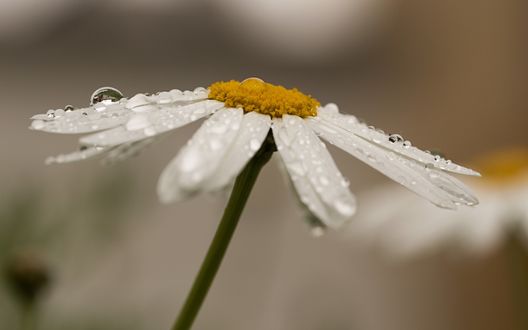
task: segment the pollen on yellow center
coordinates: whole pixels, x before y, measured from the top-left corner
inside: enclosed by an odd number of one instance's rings
[[[254,111],[274,117],[281,117],[285,114],[294,115],[302,117],[317,116],[317,109],[320,104],[317,100],[308,95],[302,93],[296,89],[287,89],[282,86],[267,83],[257,78],[251,78],[240,82],[232,80],[227,82],[217,82],[209,86],[209,93],[208,98],[224,102],[227,107],[241,108],[246,112]]]

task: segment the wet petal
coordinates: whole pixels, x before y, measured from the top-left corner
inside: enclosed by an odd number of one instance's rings
[[[477,172],[454,163],[439,156],[428,153],[412,146],[409,141],[404,141],[398,134],[388,135],[383,132],[358,121],[356,117],[339,113],[336,105],[332,103],[318,109],[318,117],[329,121],[345,130],[377,145],[414,160],[421,163],[429,165],[442,170],[460,174],[475,176],[481,175]]]
[[[475,205],[478,201],[469,190],[459,181],[438,170],[434,167],[426,166],[412,159],[403,156],[364,139],[346,130],[325,118],[311,118],[306,121],[320,136],[386,175],[390,178],[427,199],[439,207],[451,209],[456,209],[457,204]]]
[[[110,148],[110,150],[102,161],[105,164],[111,164],[122,161],[126,160],[137,155],[142,151],[160,138],[150,138],[120,145],[116,147]]]
[[[66,154],[62,154],[57,156],[48,157],[45,161],[46,164],[59,164],[68,163],[72,162],[79,161],[95,157],[107,152],[112,148],[104,147],[84,147],[80,150],[76,151]]]
[[[282,119],[274,118],[272,128],[275,142],[282,159],[301,200],[315,216],[328,226],[335,228],[340,226],[354,214],[356,208],[355,199],[348,189],[348,183],[342,176],[325,146],[300,117],[285,115]]]
[[[205,121],[187,144],[169,164],[162,173],[158,183],[158,193],[162,202],[170,202],[183,199],[205,189],[205,183],[221,162],[238,134],[243,117],[243,109],[222,109],[218,111]]]
[[[220,164],[210,176],[206,184],[206,190],[211,191],[220,189],[226,186],[233,180],[260,148],[267,135],[271,125],[271,118],[267,115],[263,115],[255,112],[245,114],[240,125],[240,130],[232,144],[222,158]]]
[[[81,138],[80,144],[106,146],[112,146],[124,143],[131,142],[155,136],[180,127],[195,121],[211,114],[224,106],[222,102],[211,100],[207,100],[185,105],[163,106],[159,111],[144,113],[135,113],[121,126]]]
[[[66,111],[63,109],[51,110],[46,114],[39,114],[32,117],[31,129],[55,133],[75,134],[93,132],[107,129],[118,126],[128,121],[128,119],[136,113],[157,111],[166,107],[173,107],[185,105],[191,102],[195,102],[205,100],[208,95],[208,90],[199,86],[193,91],[181,91],[176,89],[166,92],[161,92],[153,95],[137,94],[129,99],[123,98],[117,102],[105,101],[97,103],[92,106],[72,111]]]
[[[45,114],[37,115],[32,117],[33,121],[30,127],[31,129],[54,133],[75,134],[92,132],[106,129],[114,127],[124,123],[129,119],[131,112],[123,106],[126,101],[107,104],[100,103],[93,106],[72,111],[65,111],[61,109],[53,110],[49,111],[49,114]]]

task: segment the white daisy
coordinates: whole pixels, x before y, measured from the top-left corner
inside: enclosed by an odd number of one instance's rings
[[[348,188],[348,181],[343,177],[319,136],[347,152],[440,207],[454,209],[459,205],[476,205],[477,199],[464,184],[446,173],[479,176],[477,172],[416,148],[397,134],[388,135],[357,120],[354,116],[340,113],[335,104],[320,105],[317,100],[296,90],[270,84],[256,78],[251,78],[241,82],[232,81],[213,83],[208,89],[200,87],[192,91],[173,90],[152,95],[138,94],[128,99],[115,89],[103,88],[94,93],[91,106],[80,109],[65,108],[34,116],[31,129],[55,133],[96,133],[80,137],[81,149],[72,153],[49,158],[47,163],[64,163],[102,155],[108,160],[119,160],[134,154],[173,130],[202,118],[208,118],[161,174],[158,186],[159,198],[165,202],[181,200],[198,193],[218,190],[229,185],[264,144],[275,144],[299,198],[322,226],[339,227],[356,212],[355,198]]]
[[[346,233],[355,238],[360,244],[377,248],[392,257],[413,257],[431,253],[444,252],[466,255],[484,255],[499,248],[504,242],[513,237],[528,246],[528,153],[525,149],[513,149],[497,152],[485,157],[476,163],[485,175],[485,179],[475,183],[475,188],[483,202],[480,207],[464,209],[456,213],[433,208],[403,194],[399,187],[384,187],[371,191],[365,198],[365,205],[377,205],[374,211],[359,215]],[[387,200],[381,205],[379,199]]]

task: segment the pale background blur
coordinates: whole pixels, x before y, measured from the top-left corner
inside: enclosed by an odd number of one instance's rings
[[[314,96],[389,132],[400,133],[419,147],[440,151],[465,165],[485,152],[511,146],[528,146],[528,43],[528,2],[521,0],[447,1],[417,0],[245,1],[241,0],[149,1],[0,0],[0,151],[0,262],[5,263],[21,251],[29,251],[49,265],[52,282],[39,308],[39,329],[168,329],[185,297],[222,212],[226,196],[200,196],[188,202],[166,206],[158,203],[154,188],[160,172],[198,125],[187,126],[132,160],[106,168],[94,161],[60,166],[43,166],[45,157],[76,148],[75,137],[49,135],[27,130],[30,115],[69,104],[85,106],[93,89],[111,85],[129,95],[173,89],[191,89],[217,81],[257,76],[267,81],[299,89]],[[274,162],[269,163],[258,180],[226,258],[195,325],[195,329],[365,330],[448,329],[521,329],[519,317],[514,311],[512,290],[501,251],[475,259],[448,259],[440,255],[399,262],[354,247],[336,233],[313,239]],[[351,189],[361,197],[366,190],[389,180],[350,156],[331,147],[338,166],[351,182]],[[18,329],[19,309],[5,282],[0,287],[0,329]]]

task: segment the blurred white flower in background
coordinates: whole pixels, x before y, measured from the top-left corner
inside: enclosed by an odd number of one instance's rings
[[[471,183],[480,199],[481,204],[474,208],[464,208],[457,212],[436,208],[419,201],[416,197],[405,193],[399,186],[383,187],[373,190],[364,196],[363,207],[364,213],[359,210],[357,219],[350,226],[346,234],[355,238],[360,245],[378,249],[392,257],[410,257],[432,253],[443,252],[467,255],[484,255],[500,247],[503,242],[513,235],[528,245],[528,149],[512,149],[498,152],[483,158],[474,165],[481,171],[483,177]]]
[[[268,56],[281,57],[285,56],[302,61],[310,61],[329,58],[351,46],[362,45],[373,36],[382,25],[388,8],[386,1],[382,0],[329,0],[325,1],[315,0],[255,0],[251,1],[239,0],[212,0],[215,4],[219,13],[226,17],[226,24],[230,25],[234,34],[240,37],[257,52]]]
[[[214,26],[215,32],[237,42],[242,46],[253,50],[257,54],[272,58],[310,63],[316,61],[328,61],[353,49],[368,49],[367,45],[373,42],[383,29],[384,23],[390,8],[386,0],[255,0],[251,1],[237,0],[148,0],[110,0],[105,2],[94,0],[87,1],[73,0],[22,0],[16,1],[0,0],[0,41],[21,42],[46,35],[62,24],[67,23],[73,17],[82,17],[89,14],[92,20],[111,12],[117,11],[121,14],[116,24],[125,24],[132,19],[136,25],[137,15],[167,17],[173,15],[179,18],[182,14],[207,20],[207,24]],[[166,25],[160,24],[156,29],[163,29]],[[196,22],[197,30],[203,24]],[[177,33],[169,30],[160,33]],[[127,13],[135,14],[127,18]]]

